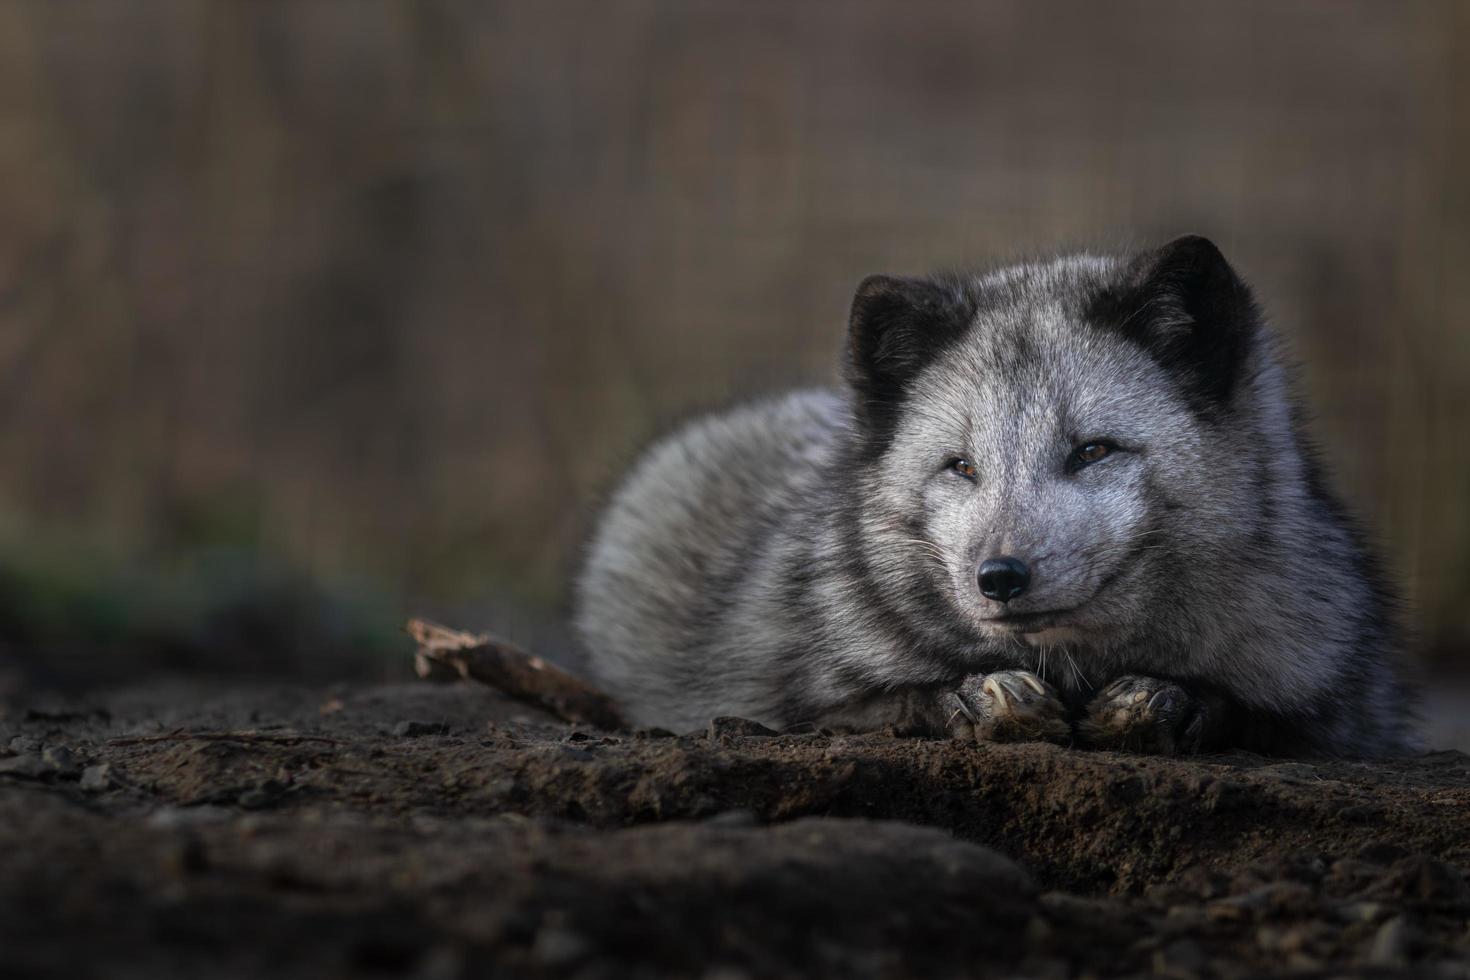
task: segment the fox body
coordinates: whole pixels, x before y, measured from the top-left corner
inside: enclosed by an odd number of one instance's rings
[[[595,531],[577,587],[577,625],[596,677],[639,723],[688,730],[717,715],[741,715],[780,729],[801,725],[943,732],[974,738],[1047,738],[1166,753],[1235,746],[1275,754],[1384,754],[1408,744],[1408,697],[1397,661],[1392,585],[1321,476],[1276,342],[1242,281],[1210,241],[1187,237],[1136,256],[1071,255],[970,276],[865,279],[852,304],[841,390],[806,390],[703,418],[650,448],[616,492]]]

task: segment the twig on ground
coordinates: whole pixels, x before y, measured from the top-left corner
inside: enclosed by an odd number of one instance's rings
[[[515,699],[534,705],[574,724],[589,724],[608,731],[625,730],[630,727],[612,700],[605,694],[574,675],[512,644],[485,634],[473,634],[448,628],[422,619],[411,619],[405,628],[419,645],[415,658],[415,669],[420,677],[433,678],[448,668],[456,672],[459,677],[484,683]]]

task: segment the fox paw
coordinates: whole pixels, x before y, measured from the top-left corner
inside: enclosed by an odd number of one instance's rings
[[[1096,695],[1087,707],[1085,716],[1078,724],[1079,737],[1092,747],[1166,755],[1194,754],[1200,750],[1207,720],[1205,705],[1174,682],[1145,676],[1127,675],[1115,680]]]
[[[1057,742],[1067,742],[1072,735],[1066,708],[1053,688],[1033,673],[1021,670],[1008,670],[982,675],[971,675],[944,698],[950,735],[963,740],[1016,741],[1043,740]]]

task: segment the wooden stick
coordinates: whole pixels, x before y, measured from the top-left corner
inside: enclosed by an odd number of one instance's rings
[[[513,698],[539,707],[568,722],[592,725],[608,731],[626,730],[630,727],[615,704],[608,696],[574,675],[509,643],[486,634],[474,634],[452,629],[416,617],[406,624],[406,630],[418,644],[414,668],[420,677],[431,678],[446,668],[456,671],[460,677],[487,684]]]

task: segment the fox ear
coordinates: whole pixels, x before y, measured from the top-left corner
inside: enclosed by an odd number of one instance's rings
[[[1185,383],[1185,392],[1199,408],[1219,408],[1228,404],[1260,320],[1251,292],[1212,241],[1201,236],[1184,236],[1135,259],[1128,268],[1123,289],[1107,303],[1113,315],[1106,317],[1119,331],[1148,350],[1160,364]]]
[[[850,316],[845,375],[857,395],[860,414],[881,415],[885,406],[893,406],[901,401],[907,384],[928,364],[965,331],[973,317],[974,306],[958,283],[948,284],[926,279],[872,275],[862,281],[855,295]]]

